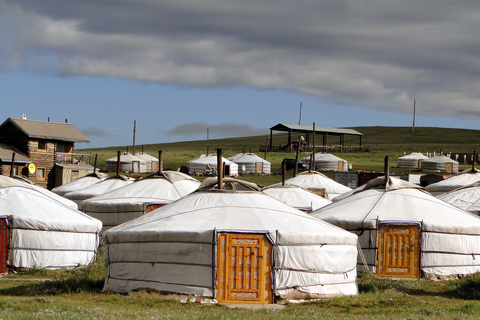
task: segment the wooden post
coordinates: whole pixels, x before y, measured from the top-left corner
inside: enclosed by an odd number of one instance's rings
[[[95,154],[94,167],[94,173],[93,171],[94,175],[96,172],[97,162],[97,158],[98,154]]]
[[[219,148],[217,150],[217,171],[218,185],[218,189],[223,189],[223,179],[222,154],[222,150],[223,149]]]
[[[132,154],[135,155],[135,144],[136,128],[136,120],[134,120],[133,138],[133,150]]]
[[[299,153],[300,143],[297,143],[297,146],[295,158],[294,173],[293,177],[296,177],[297,173],[298,163],[298,159]]]
[[[385,183],[387,183],[389,179],[389,157],[387,156],[385,156],[384,163],[384,171],[385,179]]]
[[[159,166],[158,171],[159,174],[162,174],[163,169],[162,167],[163,163],[162,154],[163,153],[162,150],[159,150],[158,157],[159,162],[158,165]]]
[[[313,170],[315,170],[315,130],[316,132],[315,126],[315,122],[313,122],[313,143],[312,156],[312,160]]]
[[[11,177],[15,176],[14,175],[14,168],[15,158],[15,154],[13,151],[12,156],[11,167],[10,176]]]
[[[116,177],[118,178],[120,175],[120,153],[122,152],[118,151],[117,152],[117,168]]]

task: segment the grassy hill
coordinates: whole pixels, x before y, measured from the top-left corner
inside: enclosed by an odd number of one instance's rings
[[[346,148],[341,151],[337,148],[332,153],[352,163],[354,170],[383,171],[384,161],[385,156],[389,156],[393,173],[403,171],[395,168],[397,158],[405,153],[418,152],[427,153],[470,153],[474,150],[480,150],[480,130],[455,129],[443,128],[417,127],[413,133],[411,127],[354,127],[353,129],[363,133],[362,142],[362,151],[348,146],[358,146],[359,141],[358,137],[346,138],[345,143]],[[195,158],[203,154],[216,152],[216,148],[221,148],[224,156],[228,158],[239,153],[252,151],[261,157],[266,157],[272,164],[272,174],[279,174],[281,161],[285,158],[294,158],[296,153],[287,151],[281,152],[260,152],[260,146],[265,144],[270,137],[266,136],[259,136],[206,140],[188,141],[172,143],[161,143],[136,146],[136,152],[143,151],[153,156],[158,156],[158,150],[163,150],[164,169],[169,170],[175,170]],[[97,163],[99,168],[103,168],[106,159],[116,156],[117,151],[127,151],[132,152],[132,146],[118,146],[113,147],[94,149],[85,149],[81,151],[99,155]],[[273,145],[287,144],[287,133],[274,134]],[[335,137],[329,137],[329,144],[339,144]],[[310,152],[301,152],[299,159],[309,156]],[[322,136],[316,136],[317,145],[321,144]],[[293,140],[297,139],[299,135],[293,135]],[[278,177],[273,177],[272,180],[278,180]]]

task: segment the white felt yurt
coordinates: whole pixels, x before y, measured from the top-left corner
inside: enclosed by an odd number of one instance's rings
[[[385,183],[385,177],[379,177],[352,191],[349,196],[315,211],[311,215],[340,227],[358,235],[360,244],[369,269],[379,276],[416,278],[422,276],[438,279],[448,279],[479,272],[480,268],[480,218],[466,211],[460,209],[425,192],[420,186],[391,177]],[[359,269],[364,269],[363,264],[359,258]]]
[[[146,171],[144,172],[158,172],[159,170],[159,159],[152,156],[147,153],[143,152],[139,152],[141,153],[135,153],[135,157],[145,161],[146,163]]]
[[[104,256],[107,270],[104,290],[119,292],[141,289],[192,295],[214,299],[219,302],[258,303],[272,303],[277,298],[315,298],[357,294],[356,276],[357,236],[304,213],[260,192],[256,185],[228,178],[224,178],[224,188],[220,190],[215,178],[205,179],[198,190],[174,202],[131,221],[110,229],[104,233],[105,252]]]
[[[470,185],[480,180],[480,173],[475,168],[472,172],[472,169],[467,169],[467,170],[447,178],[443,180],[429,185],[425,187],[425,190],[429,191],[431,194],[436,196],[465,186]]]
[[[315,153],[315,166],[311,169],[315,170],[326,171],[336,171],[343,172],[348,171],[348,162],[345,160],[332,154],[320,153]],[[310,156],[302,159],[301,161],[306,167],[310,167]]]
[[[438,155],[428,159],[422,160],[420,168],[424,171],[428,171],[433,172],[437,171],[451,173],[458,173],[458,167],[459,163],[458,162],[443,155]]]
[[[125,176],[118,175],[120,176],[115,176],[105,179],[90,186],[67,193],[63,196],[77,203],[79,210],[82,210],[82,204],[84,200],[100,195],[107,193],[114,190],[132,183],[136,180]]]
[[[52,189],[51,191],[63,197],[66,193],[82,189],[90,186],[107,178],[108,175],[101,173],[94,173],[88,174],[73,181],[57,187]]]
[[[271,163],[263,159],[257,155],[253,153],[242,153],[227,159],[238,165],[238,170],[240,174],[271,174]]]
[[[429,158],[421,153],[417,153],[415,152],[410,154],[402,156],[397,158],[397,167],[400,168],[420,168],[421,164],[424,160],[429,159]]]
[[[147,172],[147,166],[146,161],[135,156],[129,153],[124,153],[120,155],[120,164],[119,171],[127,173],[143,173]],[[116,172],[118,168],[118,154],[117,156],[106,160],[105,163],[105,170],[111,172]]]
[[[196,190],[200,184],[199,181],[183,173],[172,171],[164,171],[161,173],[153,174],[146,178],[106,193],[83,201],[82,205],[82,209],[85,213],[102,221],[103,227],[102,232],[110,228],[120,224],[134,219],[157,208],[176,200]]]
[[[447,202],[461,209],[466,210],[480,216],[480,181],[439,195],[436,197]]]
[[[216,176],[217,168],[217,157],[216,153],[211,155],[203,155],[191,161],[187,162],[188,172],[189,175],[203,175],[205,171],[213,170]],[[225,176],[238,176],[238,165],[234,162],[222,157],[222,162],[225,168]]]
[[[325,206],[331,203],[331,201],[320,196],[304,188],[298,186],[285,184],[280,186],[271,186],[263,188],[262,191],[266,194],[282,202],[295,208],[308,213]]]
[[[8,265],[15,268],[44,268],[51,269],[76,267],[89,264],[95,259],[98,245],[98,235],[101,229],[101,222],[55,200],[43,193],[19,181],[0,175],[0,206],[1,216],[7,223],[1,223],[7,230],[1,232],[2,243],[8,243]]]
[[[352,189],[337,182],[329,178],[325,175],[319,172],[315,171],[305,171],[292,178],[286,180],[285,183],[286,184],[299,186],[309,190],[320,196],[330,200],[339,195],[352,190]],[[278,183],[271,186],[279,186],[283,183]]]

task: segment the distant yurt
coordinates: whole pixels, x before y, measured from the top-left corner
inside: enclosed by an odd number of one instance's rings
[[[449,173],[458,173],[458,167],[459,163],[458,162],[443,155],[438,155],[424,160],[421,163],[421,170],[426,171],[430,171],[432,172],[437,171]]]
[[[189,175],[216,175],[217,169],[217,157],[216,153],[211,155],[203,155],[191,161],[187,162],[188,172]],[[222,157],[222,162],[225,167],[225,176],[234,176],[238,175],[238,165],[234,162]]]
[[[285,183],[286,184],[299,186],[309,190],[318,195],[327,199],[331,200],[335,197],[348,191],[353,190],[352,189],[337,182],[329,178],[325,175],[319,172],[315,171],[305,171],[292,178],[286,180]],[[271,186],[279,186],[283,183],[278,183]]]
[[[397,159],[397,168],[420,168],[421,164],[424,160],[429,159],[429,158],[421,153],[415,153],[415,152],[410,154],[402,156]]]
[[[320,153],[315,153],[315,165],[313,170],[330,171],[337,171],[341,172],[348,171],[348,163],[347,161],[336,156],[332,154]],[[301,161],[305,166],[310,167],[310,156],[302,159]]]
[[[95,173],[88,174],[73,181],[58,187],[52,189],[51,191],[61,196],[63,196],[67,193],[88,187],[107,178],[109,176],[103,173],[97,172]]]
[[[117,176],[111,177],[81,189],[64,194],[64,197],[73,201],[78,205],[79,210],[82,210],[82,204],[84,200],[100,195],[104,194],[134,182],[134,179],[119,175]]]
[[[164,171],[160,173],[153,174],[143,179],[101,195],[84,200],[82,204],[82,210],[87,214],[102,221],[103,227],[102,232],[110,228],[134,219],[144,214],[178,199],[196,190],[201,185],[199,181],[185,174],[174,171]]]
[[[439,195],[438,194],[437,198],[447,202],[461,209],[466,210],[473,213],[478,216],[480,213],[480,181],[468,185]]]
[[[476,169],[472,171],[472,169],[467,169],[467,170],[447,178],[443,180],[429,185],[425,187],[425,191],[426,190],[435,196],[469,185],[478,181],[480,181],[480,173]]]
[[[135,156],[145,161],[146,163],[146,171],[144,172],[158,172],[159,170],[159,159],[152,156],[147,153],[143,152],[139,153],[135,153]]]
[[[238,165],[238,170],[240,174],[271,174],[271,163],[265,160],[253,153],[242,153],[235,156],[227,159]]]
[[[146,161],[135,156],[129,153],[123,153],[120,157],[120,172],[131,173],[143,173],[147,172],[147,166]],[[117,168],[118,156],[111,158],[106,160],[105,165],[105,170],[111,172],[116,172],[118,167]]]
[[[219,188],[215,178],[207,178],[198,190],[172,203],[133,220],[108,230],[104,234],[105,252],[104,256],[107,272],[104,290],[123,293],[140,289],[156,290],[160,292],[184,294],[213,299],[219,302],[240,303],[273,303],[281,299],[303,299],[327,297],[342,295],[356,295],[358,291],[356,283],[357,236],[304,213],[260,192],[256,185],[228,178],[223,179],[224,188]]]
[[[86,265],[95,259],[98,246],[98,235],[101,229],[101,222],[57,201],[36,189],[29,186],[23,182],[4,176],[0,176],[0,210],[2,214],[0,221],[0,251],[4,253],[0,255],[0,272],[4,274],[7,265],[16,268],[44,268],[48,269],[71,268]]]
[[[298,186],[285,184],[285,185],[278,186],[272,187],[272,186],[263,188],[262,191],[266,194],[284,203],[304,212],[308,213],[325,206],[331,203],[331,201],[320,196],[304,188]]]
[[[460,209],[425,192],[420,186],[390,176],[385,183],[385,177],[379,177],[352,191],[350,195],[332,204],[314,211],[311,215],[349,231],[358,235],[360,244],[369,269],[381,277],[394,277],[417,278],[421,276],[436,279],[449,279],[480,272],[480,218],[466,211]],[[358,268],[365,270],[360,258]]]

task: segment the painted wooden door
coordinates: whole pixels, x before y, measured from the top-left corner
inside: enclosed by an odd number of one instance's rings
[[[338,164],[338,171],[340,171],[340,172],[344,171],[344,163],[343,161],[339,161]]]
[[[385,277],[395,277],[416,278],[420,276],[420,231],[418,225],[383,225],[379,227],[378,238],[378,254],[377,275]]]
[[[264,235],[256,234],[244,234],[228,233],[219,235],[217,255],[217,301],[222,302],[251,303],[273,303],[271,277],[272,267],[272,245]]]
[[[453,163],[446,163],[445,166],[445,172],[448,173],[453,173]]]
[[[255,172],[256,174],[260,174],[263,173],[263,162],[256,162],[255,165]]]

